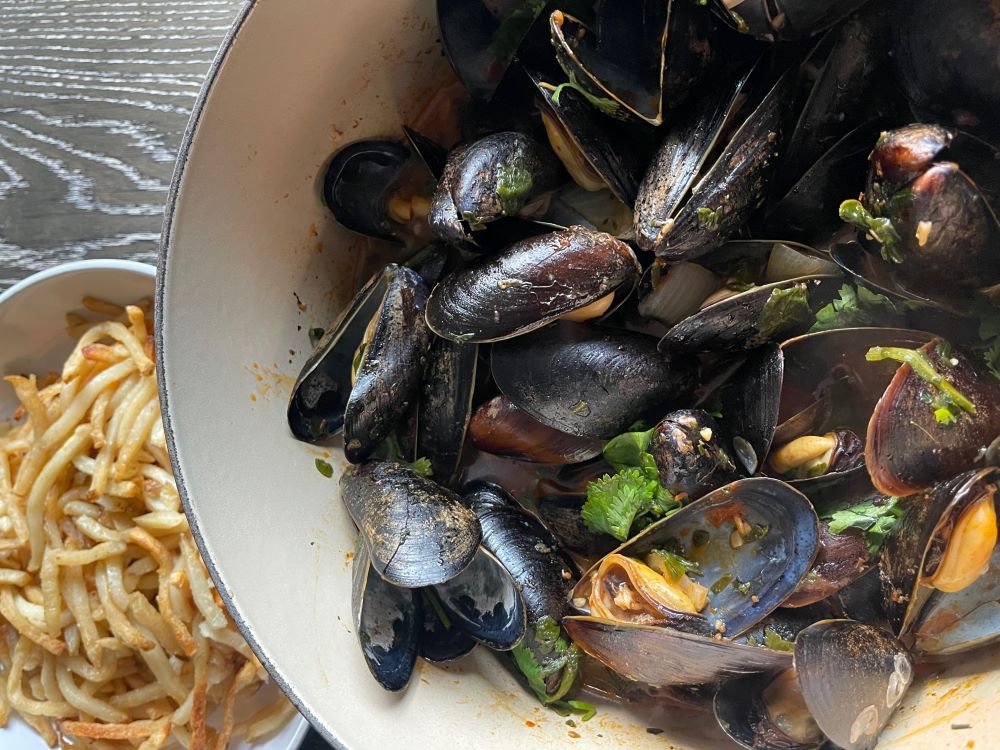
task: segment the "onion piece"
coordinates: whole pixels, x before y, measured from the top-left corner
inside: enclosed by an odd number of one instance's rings
[[[680,262],[671,266],[668,272],[659,282],[638,304],[638,311],[644,318],[656,320],[668,326],[672,326],[697,311],[705,299],[721,286],[721,281],[715,274],[702,266],[689,262]]]
[[[824,273],[834,274],[839,273],[839,267],[832,261],[818,257],[808,255],[784,243],[775,243],[770,253],[763,283],[770,283],[799,277]]]

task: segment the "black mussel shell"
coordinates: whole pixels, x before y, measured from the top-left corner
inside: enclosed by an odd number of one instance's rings
[[[863,576],[870,568],[872,563],[864,536],[861,532],[848,531],[840,534],[830,534],[828,521],[820,521],[819,542],[817,555],[813,565],[792,594],[785,601],[782,606],[787,607],[801,607],[816,603],[828,598]]]
[[[800,691],[794,669],[777,674],[756,674],[728,681],[720,687],[713,701],[715,717],[727,735],[741,746],[750,750],[811,750],[820,746],[824,738],[810,715]],[[769,701],[769,689],[779,692],[774,701]]]
[[[514,216],[531,200],[557,187],[563,178],[561,165],[551,150],[522,133],[509,131],[492,134],[454,149],[449,153],[443,172],[432,198],[428,220],[435,235],[446,241],[457,244],[472,240],[474,233],[500,218]]]
[[[704,74],[713,56],[710,18],[706,9],[685,3],[645,3],[627,0],[623,2],[601,2],[597,4],[595,30],[591,31],[582,22],[558,9],[550,15],[550,33],[559,63],[567,75],[590,93],[605,114],[621,119],[636,117],[657,126],[664,120],[664,108],[680,105]]]
[[[795,639],[794,660],[800,686],[805,702],[817,725],[830,740],[845,750],[870,750],[911,684],[914,676],[913,663],[904,646],[892,636],[877,628],[850,620],[826,620],[814,624],[799,633]]]
[[[436,585],[457,576],[473,561],[482,533],[477,517],[465,506],[459,496],[410,470],[392,462],[374,461],[363,465],[350,467],[342,476],[340,482],[341,496],[369,551],[373,568],[386,580],[396,585],[410,588]]]
[[[586,498],[579,495],[545,495],[538,500],[537,514],[544,524],[563,547],[575,554],[590,560],[600,557],[612,551],[619,543],[607,534],[596,534],[587,527],[581,516],[581,510]]]
[[[430,461],[434,476],[440,484],[450,486],[457,473],[467,430],[470,421],[478,358],[478,346],[470,344],[462,345],[436,336],[431,345],[428,364],[424,375],[417,422],[417,443],[415,454]]]
[[[587,616],[573,616],[563,619],[563,626],[574,642],[585,652],[627,679],[655,686],[712,684],[727,678],[754,672],[768,672],[789,668],[792,663],[792,653],[694,634],[659,626],[624,623]]]
[[[653,524],[615,550],[616,555],[641,559],[658,549],[679,550],[681,555],[699,566],[704,585],[709,587],[707,605],[703,613],[692,615],[661,609],[662,625],[706,636],[723,635],[730,639],[753,627],[779,606],[793,592],[812,565],[818,549],[818,521],[814,510],[806,498],[783,482],[768,478],[742,479],[717,490],[686,506],[671,516]],[[600,588],[610,583],[599,580],[601,565],[597,565],[586,572],[573,592],[574,599],[589,602],[594,594],[606,599]],[[614,603],[614,608],[622,618],[633,617]]]
[[[748,475],[756,474],[768,454],[778,422],[780,399],[782,390],[784,359],[782,352],[777,346],[768,345],[751,352],[723,387],[719,397],[721,408],[720,420],[731,443],[733,456],[736,460],[740,470]]]
[[[805,332],[815,321],[815,312],[835,298],[842,282],[839,276],[807,276],[755,287],[707,306],[673,326],[658,343],[658,350],[669,354],[707,352],[736,353],[750,350],[771,342],[777,342]]]
[[[410,157],[409,150],[399,142],[386,140],[367,140],[349,144],[335,153],[326,169],[323,185],[324,202],[339,223],[347,228],[365,235],[388,240],[398,240],[397,233],[387,212],[388,194]]]
[[[510,650],[524,637],[526,622],[526,613],[519,589],[505,567],[490,553],[481,547],[470,565],[457,576],[435,587],[435,592],[454,625],[476,640],[495,650]]]
[[[791,41],[805,39],[832,26],[864,5],[869,0],[748,0],[735,3],[723,3],[719,0],[714,0],[716,8],[721,10],[721,14],[735,29],[766,41]]]
[[[519,408],[550,427],[578,436],[606,439],[623,432],[638,419],[649,417],[656,419],[688,393],[693,381],[694,363],[681,359],[669,361],[657,352],[654,338],[622,331],[605,331],[574,323],[561,322],[521,337],[495,344],[492,350],[492,373],[501,392]]]
[[[560,432],[540,422],[515,406],[503,395],[494,398],[480,406],[473,415],[469,427],[469,437],[478,450],[515,459],[545,464],[571,464],[586,461],[600,454],[602,447],[601,441]]]
[[[946,593],[931,587],[928,582],[940,566],[959,519],[965,511],[980,501],[993,502],[996,509],[996,492],[1000,474],[993,468],[976,471],[968,471],[910,500],[887,541],[881,557],[882,582],[885,606],[893,630],[902,637],[918,629],[922,644],[939,652],[957,652],[997,638],[1000,634],[1000,620],[990,615],[996,615],[995,590],[998,584],[994,553],[988,570],[974,582],[957,592]],[[966,621],[968,613],[977,608],[969,604],[987,605]]]
[[[456,626],[444,611],[443,607],[438,611],[437,607],[441,606],[431,587],[419,590],[423,601],[423,628],[420,639],[418,655],[429,662],[448,662],[462,657],[471,652],[478,643]]]
[[[370,557],[364,545],[360,545],[353,562],[352,607],[355,628],[365,660],[372,674],[382,687],[391,691],[402,690],[408,683],[414,667],[423,628],[423,615],[419,592],[398,587],[382,579],[370,564]]]
[[[611,235],[579,227],[571,227],[565,230],[537,236],[518,242],[501,253],[447,277],[434,287],[427,306],[427,323],[437,335],[462,343],[499,341],[535,330],[558,318],[582,309],[624,287],[631,289],[642,271],[630,247]]]
[[[893,26],[894,36],[892,51],[899,82],[921,118],[947,122],[996,137],[1000,102],[1000,10],[991,3],[974,0],[914,0],[905,4],[895,16]]]
[[[403,132],[412,151],[417,154],[427,167],[435,179],[439,179],[443,173],[447,155],[446,149],[433,140],[406,126],[402,126]]]
[[[655,427],[649,449],[655,460],[661,483],[666,490],[677,496],[695,499],[739,478],[740,474],[721,428],[714,418],[703,410],[680,410],[666,415]]]
[[[569,595],[577,579],[576,567],[564,554],[552,534],[536,519],[520,507],[507,491],[491,482],[475,481],[463,487],[463,496],[478,518],[483,529],[483,546],[497,558],[510,574],[523,597],[529,632],[533,632],[536,624],[547,616],[558,623],[569,610]]]
[[[895,372],[871,415],[867,431],[865,458],[875,488],[888,495],[907,496],[944,480],[973,465],[1000,431],[1000,381],[976,367],[968,356],[936,338],[923,344],[919,350],[936,372],[971,402],[975,409],[974,414],[964,410],[942,415],[939,389],[914,372],[908,364],[897,365]],[[890,368],[882,364],[883,371]]]
[[[391,264],[368,282],[324,336],[304,366],[293,389],[287,412],[289,426],[295,438],[313,443],[327,441],[343,428],[345,432],[345,453],[349,460],[357,461],[369,454],[407,411],[414,397],[424,366],[423,362],[431,336],[424,320],[424,310],[428,289],[422,278],[410,269]],[[352,386],[352,374],[361,347],[365,348],[355,382]]]

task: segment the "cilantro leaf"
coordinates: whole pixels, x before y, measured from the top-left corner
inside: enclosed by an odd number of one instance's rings
[[[768,626],[764,631],[764,646],[770,649],[780,651],[793,651],[794,647],[794,643],[782,637],[778,632]]]
[[[421,457],[412,462],[404,463],[402,465],[423,477],[429,477],[433,475],[433,469],[430,460],[425,457]]]
[[[808,290],[804,284],[796,284],[786,289],[774,289],[769,296],[765,303],[757,323],[757,329],[761,336],[768,337],[793,327],[807,325],[813,318],[813,313],[809,305]]]
[[[627,432],[613,438],[604,445],[603,454],[606,460],[618,470],[627,467],[637,467],[642,465],[642,455],[647,452],[654,431],[650,429],[645,431]]]
[[[596,712],[596,708],[589,703],[573,700],[563,700],[572,688],[578,676],[580,663],[580,653],[577,646],[563,638],[560,625],[550,616],[545,616],[536,623],[534,633],[529,630],[524,639],[511,652],[516,665],[526,679],[529,687],[541,703],[562,713],[581,713],[584,721],[590,720]]]
[[[326,461],[317,457],[315,460],[315,468],[325,477],[330,479],[333,475],[333,467]]]
[[[834,534],[842,534],[852,528],[865,532],[869,552],[873,557],[877,555],[902,514],[904,509],[901,503],[901,498],[894,497],[884,498],[879,496],[872,499],[868,499],[850,507],[825,513],[821,517],[829,522],[829,531]]]
[[[898,321],[902,316],[895,303],[887,297],[873,292],[862,286],[855,287],[845,283],[839,291],[839,297],[817,311],[813,325],[809,332],[823,331],[841,328],[862,327]]]
[[[636,519],[652,510],[659,482],[649,480],[641,470],[633,467],[625,469],[614,475],[606,475],[588,484],[587,499],[581,510],[581,517],[592,532],[609,534],[622,541],[629,537],[631,528]]]

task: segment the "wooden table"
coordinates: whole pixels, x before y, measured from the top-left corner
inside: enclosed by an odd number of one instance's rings
[[[163,210],[178,147],[201,83],[223,36],[242,3],[236,0],[0,0],[0,291],[35,271],[66,261],[90,257],[110,257],[155,262]],[[302,750],[319,750],[327,746],[312,732]]]

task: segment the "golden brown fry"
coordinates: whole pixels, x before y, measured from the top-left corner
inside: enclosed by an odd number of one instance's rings
[[[88,295],[83,298],[82,303],[87,310],[112,318],[116,318],[122,316],[126,310],[123,306],[98,298]]]
[[[3,379],[12,386],[18,399],[28,415],[33,430],[41,434],[48,428],[49,422],[47,409],[39,395],[35,375],[27,377],[10,375]]]
[[[66,644],[58,638],[53,638],[21,614],[14,600],[12,588],[5,586],[0,589],[0,615],[9,623],[23,636],[53,654],[58,655],[66,651]]]

